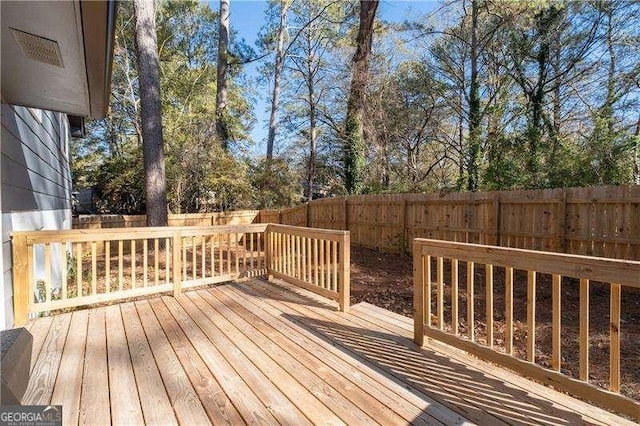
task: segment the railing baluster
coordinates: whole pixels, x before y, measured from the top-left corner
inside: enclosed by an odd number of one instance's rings
[[[91,281],[92,291],[92,295],[97,295],[97,245],[96,241],[91,241],[91,252],[92,272]]]
[[[333,265],[333,285],[332,290],[334,291],[338,291],[338,242],[333,240],[332,245],[332,253],[333,257],[332,261]]]
[[[423,276],[422,281],[425,287],[424,290],[424,316],[425,322],[430,328],[432,324],[431,317],[431,312],[432,308],[431,303],[431,262],[431,256],[422,256],[423,268],[422,266]]]
[[[130,263],[131,267],[131,287],[129,288],[136,288],[136,246],[135,241],[133,238],[131,241],[131,255],[130,259],[131,259]]]
[[[306,282],[307,282],[307,248],[306,250],[307,244],[307,238],[302,236],[301,241],[301,264],[302,272],[301,279]]]
[[[474,315],[475,317],[474,308],[474,262],[470,261],[467,261],[467,328],[467,337],[472,343],[475,339],[475,322]]]
[[[154,284],[157,285],[159,284],[159,240],[158,238],[154,238]],[[168,250],[168,246],[166,246],[165,250]]]
[[[197,247],[196,243],[195,236],[191,236],[192,264],[192,279],[195,280],[197,279]]]
[[[534,363],[535,361],[536,322],[535,318],[536,308],[536,271],[528,271],[527,276],[527,361]]]
[[[76,286],[77,284],[76,293],[76,297],[81,297],[83,293],[82,282],[82,248],[83,244],[79,241],[76,245]]]
[[[561,369],[561,276],[557,274],[553,274],[552,277],[552,357],[551,362],[553,370],[560,371]]]
[[[216,262],[215,261],[215,234],[209,237],[210,245],[210,277],[214,277],[215,275]]]
[[[250,267],[253,272],[254,269],[254,244],[253,239],[254,241],[254,235],[253,233],[249,233],[250,241],[249,239],[250,253]]]
[[[296,236],[296,267],[297,269],[296,274],[296,278],[302,279],[302,272],[301,243],[301,238],[300,236]]]
[[[326,288],[325,281],[325,247],[324,240],[320,240],[320,250],[319,254],[320,262],[320,285],[322,288]]]
[[[452,334],[458,336],[458,296],[459,284],[458,269],[459,263],[457,259],[451,259],[451,278],[452,292],[451,296],[452,310],[451,316],[452,320]]]
[[[110,258],[111,246],[110,241],[105,241],[105,247],[104,245],[105,255],[105,293],[111,293],[111,269]]]
[[[616,393],[620,393],[620,333],[621,299],[621,284],[612,283],[610,293],[610,390]]]
[[[584,381],[589,381],[589,279],[580,279],[580,331],[579,329],[580,337],[580,379]]]
[[[312,240],[311,238],[307,238],[307,280],[308,282],[312,282],[313,270],[312,264],[313,256],[312,244]]]
[[[314,250],[313,248],[314,266],[314,283],[318,283],[319,282],[318,277],[319,270],[318,259],[319,254],[318,245],[318,239],[314,238],[313,241]]]
[[[243,269],[246,273],[247,269],[247,234],[243,234]]]
[[[118,240],[118,290],[121,291],[123,290],[124,273],[123,262],[123,240]]]
[[[206,275],[206,240],[205,235],[201,236],[201,264],[202,262],[201,271],[201,278],[205,279]]]
[[[494,269],[492,264],[486,264],[485,271],[486,300],[486,342],[488,347],[493,348],[494,340],[494,331],[493,322],[494,324],[493,307],[494,303],[493,296],[493,286],[494,282],[493,277],[494,277],[493,273]]]
[[[218,263],[219,263],[218,267],[219,275],[222,276],[224,267],[223,262],[223,236],[222,234],[218,234],[217,239],[218,237],[218,246],[219,256]]]
[[[175,269],[175,264],[171,265],[170,257],[169,253],[171,245],[170,244],[170,240],[169,238],[165,238],[165,284],[169,284],[170,280],[169,278],[171,271],[171,267]]]
[[[186,244],[184,240],[180,236],[180,244],[182,251],[181,263],[182,275],[182,281],[187,281],[187,266],[188,262],[187,255]]]
[[[235,262],[235,274],[239,274],[239,254],[238,256],[239,250],[239,235],[238,233],[234,233],[234,242]]]
[[[148,270],[147,272],[148,266],[148,241],[145,237],[145,239],[143,239],[143,287],[147,287],[148,283]]]
[[[45,244],[44,248],[45,272],[45,296],[46,302],[50,302],[52,295],[52,287],[51,256],[51,249],[50,244]]]
[[[443,257],[437,257],[437,295],[437,325],[438,329],[443,330],[444,326],[444,306],[443,302],[444,292],[444,276]]]
[[[231,245],[232,245],[231,241],[232,239],[231,234],[227,234],[227,257],[226,268],[227,266],[226,272],[227,274],[231,274]]]
[[[60,243],[60,260],[61,282],[61,299],[66,301],[67,297],[67,288],[68,272],[66,244],[64,243]]]
[[[171,241],[172,243],[172,256],[173,278],[172,276],[173,283],[174,297],[181,293],[182,282],[180,278],[181,276],[185,277],[186,271],[186,267],[183,262],[186,264],[186,256],[184,251],[184,243],[180,231],[176,230],[173,233]],[[167,244],[166,252],[168,253],[169,247]]]
[[[257,259],[257,263],[256,268],[258,269],[262,269],[264,268],[263,264],[262,243],[263,234],[261,233],[257,233],[257,241],[256,239],[257,247],[257,255],[256,253]]]
[[[505,349],[507,354],[513,355],[513,288],[514,270],[510,267],[506,267],[505,270],[505,329]]]

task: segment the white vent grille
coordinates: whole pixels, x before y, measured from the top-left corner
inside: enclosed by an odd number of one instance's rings
[[[12,28],[10,29],[14,38],[25,54],[32,59],[41,62],[60,67],[64,67],[58,43],[55,41],[28,33]]]

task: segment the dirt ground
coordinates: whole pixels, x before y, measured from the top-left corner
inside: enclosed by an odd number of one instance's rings
[[[383,253],[360,247],[352,247],[351,252],[351,303],[367,302],[409,317],[413,315],[412,257],[391,253]],[[622,294],[621,339],[621,393],[636,400],[640,400],[640,292],[623,289]],[[597,283],[590,283],[590,382],[606,389],[609,382],[609,286]],[[562,372],[577,378],[579,373],[579,281],[565,278],[562,282],[562,343]],[[551,276],[538,274],[536,290],[536,363],[550,368],[551,342]],[[526,304],[527,297],[526,275],[523,271],[516,271],[514,279],[514,355],[526,360],[527,319]],[[504,351],[504,271],[497,267],[494,274],[494,339],[496,349]],[[484,268],[477,268],[475,272],[474,300],[476,341],[483,344],[486,338]],[[459,326],[462,337],[466,335],[466,267],[461,261],[459,283]],[[445,328],[450,328],[451,323],[449,275],[451,266],[445,261],[445,285],[444,306]],[[432,300],[435,300],[435,284],[432,288]],[[431,310],[435,314],[435,304]]]

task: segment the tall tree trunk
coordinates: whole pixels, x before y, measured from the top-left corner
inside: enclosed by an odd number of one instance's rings
[[[287,19],[287,13],[289,0],[281,0],[280,5],[280,19],[278,31],[278,39],[275,64],[274,77],[274,85],[273,89],[267,146],[267,159],[271,160],[273,156],[274,143],[277,130],[278,110],[279,106],[280,88],[280,84],[284,61],[284,40],[286,31]]]
[[[227,89],[227,83],[226,79],[227,75],[229,34],[229,6],[230,0],[220,0],[219,23],[218,53],[217,76],[216,107],[216,132],[220,141],[221,145],[224,150],[228,150],[228,141],[229,137],[226,119]]]
[[[477,191],[479,182],[479,169],[481,158],[480,128],[481,120],[478,74],[478,67],[477,63],[479,54],[477,38],[478,20],[478,7],[477,0],[471,0],[472,10],[472,19],[470,57],[471,65],[469,96],[469,154],[467,168],[468,179],[467,184],[467,189],[471,191]]]
[[[364,114],[366,103],[366,91],[368,79],[368,60],[370,55],[373,35],[373,26],[378,5],[378,0],[360,0],[360,13],[359,28],[356,40],[357,47],[353,60],[353,71],[345,125],[345,138],[343,151],[344,167],[344,178],[345,188],[348,194],[353,194],[361,192],[363,188],[365,163]]]
[[[312,56],[310,55],[307,62],[308,70],[308,75],[307,82],[309,101],[309,113],[310,127],[309,131],[310,141],[310,150],[308,170],[308,180],[307,184],[308,188],[308,201],[313,200],[313,187],[315,175],[317,147],[317,115],[315,97],[315,90],[313,78],[314,76],[312,68]]]
[[[141,113],[143,144],[143,157],[145,173],[146,211],[148,226],[167,226],[167,209],[165,175],[165,166],[163,144],[159,68],[154,4],[153,0],[134,0],[135,30],[141,103]]]

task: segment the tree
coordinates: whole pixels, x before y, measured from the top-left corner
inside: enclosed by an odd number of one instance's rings
[[[229,34],[229,6],[230,0],[220,0],[219,23],[218,54],[216,102],[216,131],[222,147],[227,151],[228,145],[229,133],[227,127],[225,112],[228,97],[227,88],[227,77]]]
[[[277,43],[275,63],[274,74],[274,81],[269,124],[269,130],[267,144],[267,159],[271,160],[273,156],[274,141],[276,134],[280,93],[280,84],[285,56],[285,51],[284,42],[286,33],[287,19],[287,10],[289,6],[289,0],[280,0],[279,25],[277,31]]]
[[[367,84],[368,78],[368,65],[373,37],[375,15],[378,5],[378,0],[360,0],[360,14],[359,27],[356,40],[356,51],[353,58],[353,67],[351,85],[346,114],[343,153],[345,189],[349,195],[361,192],[364,180],[365,158],[364,113],[365,112]]]
[[[153,0],[134,0],[135,34],[138,62],[138,66],[143,144],[143,155],[145,175],[145,191],[147,222],[147,226],[167,226],[167,210],[164,151],[162,131],[161,99],[160,90],[159,65],[155,17],[155,9]]]

